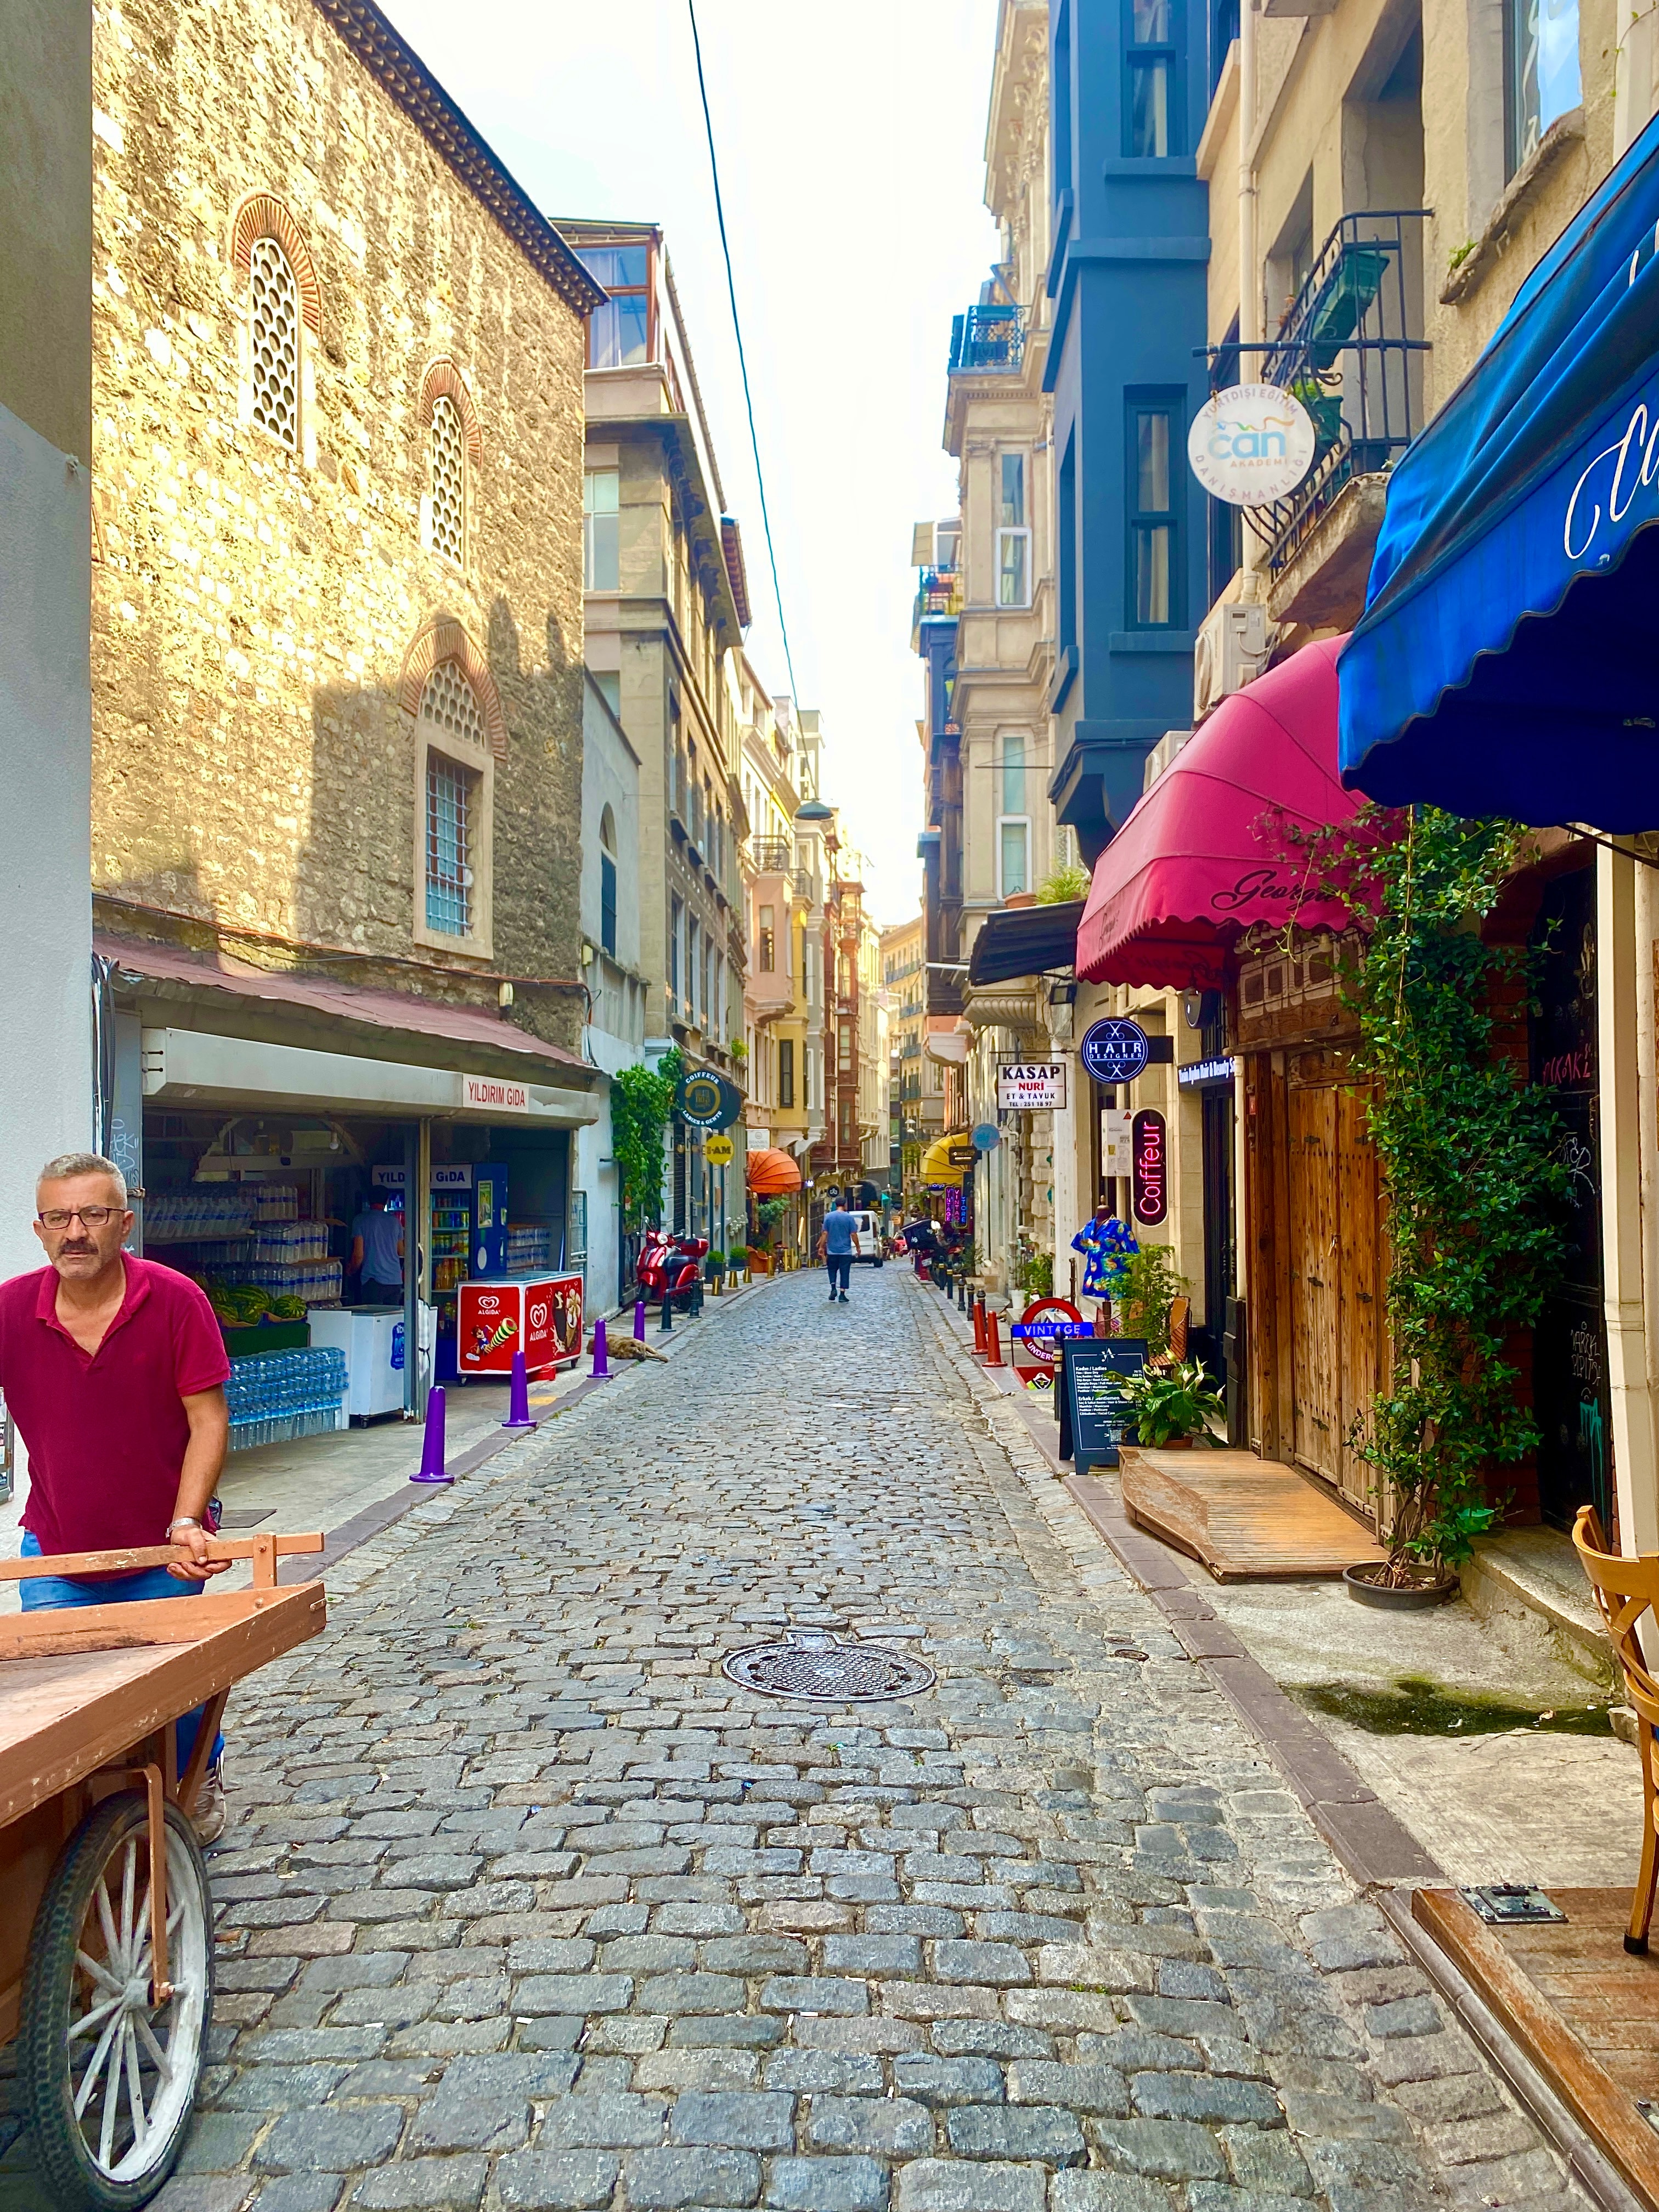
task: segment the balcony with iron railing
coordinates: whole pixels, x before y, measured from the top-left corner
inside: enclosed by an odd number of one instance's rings
[[[1431,210],[1401,209],[1344,216],[1326,240],[1273,338],[1261,344],[1210,348],[1212,388],[1254,380],[1287,390],[1301,401],[1314,422],[1316,455],[1308,474],[1288,497],[1247,512],[1266,547],[1268,574],[1276,580],[1291,566],[1353,478],[1387,471],[1420,428],[1424,419],[1423,358],[1431,348],[1413,332],[1419,327],[1420,229]]]
[[[790,873],[793,863],[793,848],[790,840],[751,836],[749,842],[749,852],[751,864],[757,873],[782,875]]]
[[[1009,302],[981,302],[953,318],[949,368],[952,374],[959,371],[1018,373],[1024,366],[1027,324],[1022,309]]]
[[[963,604],[962,572],[957,568],[924,567],[918,571],[918,587],[913,607],[912,650],[919,650],[921,626],[925,622],[954,620],[960,613]]]

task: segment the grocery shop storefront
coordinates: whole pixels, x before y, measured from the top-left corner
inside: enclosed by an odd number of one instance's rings
[[[191,957],[178,951],[100,938],[96,950],[108,965],[112,1143],[128,1179],[143,1190],[133,1248],[204,1280],[220,1312],[234,1359],[233,1414],[240,1442],[275,1442],[311,1428],[419,1411],[427,1383],[455,1376],[461,1284],[471,1278],[561,1279],[558,1314],[579,1345],[585,1223],[572,1186],[572,1130],[599,1117],[592,1073],[573,1054],[475,1009]],[[402,1291],[362,1285],[351,1273],[354,1228],[377,1200],[414,1224],[416,1259]]]

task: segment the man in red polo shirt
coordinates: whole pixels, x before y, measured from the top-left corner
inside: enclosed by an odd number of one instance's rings
[[[223,1385],[230,1372],[222,1338],[205,1293],[181,1273],[123,1252],[133,1221],[123,1176],[112,1161],[79,1152],[50,1161],[38,1179],[36,1231],[50,1264],[0,1285],[0,1387],[28,1452],[29,1490],[23,1517],[25,1557],[176,1544],[186,1555],[168,1566],[125,1576],[28,1578],[19,1586],[26,1610],[186,1595],[225,1567],[208,1559],[204,1519],[228,1449],[228,1419]],[[195,1814],[204,1841],[214,1840],[224,1824],[217,1747]],[[185,1721],[179,1727],[180,1759],[187,1759],[196,1730]]]

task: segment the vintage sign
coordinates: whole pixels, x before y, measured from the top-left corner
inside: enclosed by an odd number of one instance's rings
[[[1036,1111],[1064,1110],[1066,1103],[1066,1063],[1062,1061],[1039,1063],[1006,1061],[999,1063],[997,1083],[998,1111]]]
[[[707,1136],[703,1147],[704,1158],[713,1166],[725,1166],[732,1161],[734,1152],[733,1142],[729,1134],[717,1132]]]
[[[1131,1133],[1131,1164],[1132,1209],[1136,1223],[1149,1226],[1163,1223],[1168,1213],[1168,1171],[1166,1126],[1163,1114],[1149,1108],[1134,1114]]]
[[[1116,1467],[1120,1445],[1133,1431],[1133,1415],[1119,1394],[1118,1384],[1123,1376],[1141,1372],[1145,1365],[1147,1343],[1139,1338],[1097,1338],[1064,1340],[1058,1390],[1060,1420],[1059,1457],[1073,1461],[1079,1474],[1097,1465]]]
[[[1095,1079],[1106,1084],[1127,1083],[1142,1073],[1152,1060],[1151,1041],[1142,1026],[1129,1018],[1108,1018],[1093,1023],[1082,1040],[1079,1053],[1085,1069]]]
[[[1059,1359],[1059,1344],[1068,1336],[1092,1334],[1092,1325],[1084,1321],[1077,1307],[1066,1299],[1045,1297],[1029,1304],[1018,1322],[1010,1328],[1012,1364],[1016,1374],[1027,1389],[1052,1389]]]
[[[1201,485],[1213,496],[1232,506],[1254,507],[1286,497],[1304,480],[1315,459],[1317,434],[1308,410],[1292,392],[1270,385],[1244,383],[1216,393],[1195,415],[1188,434],[1188,463]]]

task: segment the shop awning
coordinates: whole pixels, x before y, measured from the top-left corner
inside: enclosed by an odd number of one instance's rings
[[[1534,270],[1462,386],[1403,455],[1390,479],[1365,611],[1341,660],[1341,764],[1345,782],[1389,805],[1431,802],[1465,815],[1506,814],[1534,824],[1586,822],[1615,833],[1659,826],[1659,665],[1653,646],[1659,580],[1659,118],[1654,120]]]
[[[1341,929],[1349,918],[1340,903],[1311,895],[1305,872],[1284,836],[1285,824],[1309,832],[1349,818],[1362,803],[1337,780],[1337,659],[1343,641],[1317,641],[1224,701],[1143,796],[1097,863],[1076,941],[1077,973],[1088,981],[1169,988],[1217,988],[1225,981],[1229,951],[1243,930],[1257,923]]]
[[[961,1188],[965,1172],[970,1172],[975,1155],[970,1134],[965,1131],[959,1131],[939,1137],[923,1152],[918,1176],[922,1185],[933,1188]]]
[[[1070,970],[1073,961],[1077,931],[1085,908],[1083,900],[1003,908],[986,915],[970,954],[969,982],[975,989],[1053,969]]]
[[[799,1166],[787,1152],[776,1148],[759,1148],[747,1153],[747,1184],[751,1194],[761,1198],[786,1195],[802,1188],[802,1176]]]

